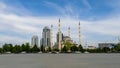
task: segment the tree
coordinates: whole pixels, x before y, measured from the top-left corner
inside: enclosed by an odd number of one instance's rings
[[[71,47],[71,51],[73,52],[78,51],[78,47],[75,45]]]
[[[65,44],[67,51],[71,50],[72,44],[70,42],[66,42]]]
[[[63,51],[64,53],[68,51],[67,47],[65,45],[62,49],[62,53]]]
[[[45,48],[42,44],[40,50],[43,52],[45,52]]]
[[[22,44],[21,49],[22,47],[22,51],[26,51],[26,47],[25,44]]]
[[[3,47],[3,51],[6,52],[12,52],[13,45],[11,44],[4,44]]]
[[[15,53],[21,53],[22,51],[22,49],[20,45],[15,45],[13,48],[12,52]]]
[[[0,49],[0,53],[3,53],[3,49],[1,47]]]
[[[86,50],[90,53],[97,53],[97,49],[88,49]]]
[[[26,43],[25,47],[26,51],[25,49],[26,53],[30,53],[30,47],[29,43]]]
[[[51,47],[48,47],[48,52],[51,52],[52,51]]]
[[[119,42],[115,48],[116,51],[119,52],[120,52],[120,44]]]
[[[106,53],[110,51],[110,49],[111,48],[105,47],[102,49],[104,50],[102,51]]]
[[[82,46],[83,45],[79,45],[78,47],[78,51],[84,52],[84,50]]]
[[[13,45],[11,44],[9,44],[10,50],[11,54],[12,53],[13,47]]]
[[[103,53],[104,52],[103,49],[99,48],[97,48],[96,51],[98,53]]]
[[[31,52],[36,53],[40,51],[41,50],[37,47],[36,43],[31,50]]]

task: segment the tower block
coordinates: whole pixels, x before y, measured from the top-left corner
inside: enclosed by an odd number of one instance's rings
[[[51,39],[50,37],[51,40],[51,44],[50,47],[52,50],[53,44],[53,25],[51,25],[51,30],[50,35]]]

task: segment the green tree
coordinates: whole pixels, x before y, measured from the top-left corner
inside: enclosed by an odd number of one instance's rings
[[[26,51],[25,49],[26,53],[30,53],[30,44],[28,43],[26,43],[25,47]]]
[[[43,52],[45,52],[45,47],[42,45],[41,44],[40,50]]]
[[[3,51],[6,52],[11,52],[13,47],[12,44],[4,44],[3,47]]]
[[[78,51],[78,47],[75,45],[71,47],[71,51],[73,52]]]
[[[119,42],[115,48],[116,51],[119,52],[120,52],[120,44]]]
[[[48,52],[51,52],[52,51],[51,47],[48,47]]]
[[[97,53],[97,49],[88,49],[86,50],[90,53]]]
[[[3,49],[1,47],[0,49],[0,53],[3,53]]]
[[[110,49],[111,48],[105,47],[102,49],[104,50],[102,51],[106,53],[110,51]]]
[[[13,45],[11,44],[9,44],[10,50],[11,54],[12,53],[13,47]]]
[[[84,52],[84,50],[82,46],[83,45],[79,45],[78,47],[78,51],[83,52]]]
[[[22,44],[21,49],[22,47],[22,51],[26,51],[26,47],[25,44]]]
[[[64,53],[68,51],[67,47],[65,45],[62,49],[62,53],[63,51]]]
[[[40,51],[41,50],[37,47],[36,43],[31,50],[31,52],[36,53]]]
[[[103,49],[99,48],[97,48],[96,51],[98,53],[103,53],[104,52]]]
[[[72,45],[73,46],[70,42],[66,42],[65,44],[67,51],[71,50]]]
[[[20,45],[15,45],[13,48],[12,52],[15,53],[21,53],[22,51],[22,49]]]

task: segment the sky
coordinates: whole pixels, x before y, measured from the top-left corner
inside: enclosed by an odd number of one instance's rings
[[[31,37],[34,35],[38,35],[39,37],[39,41],[42,36],[42,31],[45,26],[49,26],[53,25],[54,31],[54,43],[56,40],[56,34],[58,31],[58,21],[60,17],[61,23],[61,31],[62,31],[64,35],[68,35],[68,28],[70,25],[71,31],[71,37],[74,41],[78,43],[79,39],[78,38],[78,25],[79,21],[81,23],[81,27],[82,43],[85,47],[86,44],[90,45],[97,46],[98,43],[104,43],[108,42],[117,43],[120,36],[120,0],[0,0],[0,46],[1,46],[5,43],[20,44],[28,42],[31,42]]]

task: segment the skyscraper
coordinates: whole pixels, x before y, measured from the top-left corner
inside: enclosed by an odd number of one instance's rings
[[[50,44],[51,40],[50,37],[51,39],[50,31],[49,27],[45,26],[43,29],[41,42],[41,45],[45,46],[45,48],[46,48],[50,47],[51,43]]]
[[[31,43],[32,46],[37,45],[38,47],[38,36],[36,35],[35,34],[32,38]]]
[[[50,46],[52,50],[53,47],[53,25],[51,25],[50,36],[50,41],[51,45]]]

